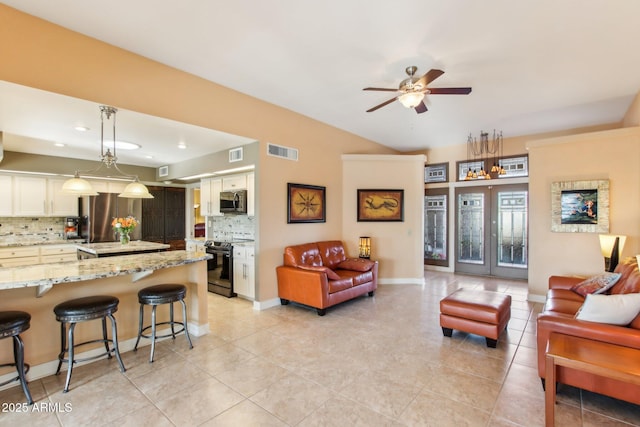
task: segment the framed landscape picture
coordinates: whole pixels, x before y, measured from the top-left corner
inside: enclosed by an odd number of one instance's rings
[[[287,223],[307,223],[326,222],[326,188],[321,186],[317,186],[300,184],[288,183],[288,208]]]
[[[357,221],[403,221],[404,190],[398,189],[357,189]]]

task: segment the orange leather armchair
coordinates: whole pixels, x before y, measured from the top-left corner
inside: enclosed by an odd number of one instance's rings
[[[292,301],[316,308],[319,316],[326,314],[326,308],[367,293],[372,297],[377,288],[378,268],[378,262],[365,259],[347,257],[341,241],[333,240],[285,247],[283,259],[283,265],[276,268],[278,284],[278,290],[281,304],[285,305]]]

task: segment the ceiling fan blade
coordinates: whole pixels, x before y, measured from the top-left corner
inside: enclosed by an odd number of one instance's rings
[[[427,112],[427,108],[423,100],[420,104],[415,107],[415,111],[419,114],[426,112]]]
[[[397,89],[387,88],[382,88],[368,87],[363,89],[363,90],[368,91],[388,91],[395,92],[399,90]]]
[[[399,97],[394,97],[366,111],[367,112],[372,112],[376,110],[389,104],[397,99]]]
[[[443,74],[444,74],[444,71],[437,69],[431,69],[431,70],[421,77],[416,83],[416,85],[420,84],[424,87],[425,87],[430,83],[439,77]]]
[[[448,94],[461,95],[465,95],[469,94],[472,90],[472,88],[470,87],[460,87],[458,88],[430,88],[428,89],[430,94]]]

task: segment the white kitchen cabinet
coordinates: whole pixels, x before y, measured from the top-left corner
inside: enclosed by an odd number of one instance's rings
[[[36,246],[25,246],[23,247],[18,247],[4,248],[0,249],[0,267],[12,267],[28,265],[35,265],[39,263],[39,248]]]
[[[78,197],[74,195],[62,194],[62,187],[66,180],[67,179],[48,179],[48,216],[78,216]]]
[[[200,194],[200,211],[202,216],[218,216],[222,215],[220,212],[220,193],[222,190],[222,179],[220,178],[201,179]]]
[[[13,178],[10,176],[2,175],[0,178],[0,200],[2,200],[2,203],[0,203],[0,216],[11,216],[13,213]]]
[[[49,263],[65,262],[78,260],[77,249],[75,245],[65,244],[59,245],[43,245],[39,247],[40,257],[40,263],[44,264]]]
[[[46,216],[48,212],[47,187],[47,182],[46,178],[25,176],[16,176],[14,179],[13,191],[14,211],[14,216]]]
[[[247,216],[251,217],[255,216],[255,175],[253,172],[246,175],[247,193]]]
[[[204,240],[200,240],[186,239],[186,250],[188,251],[203,252],[205,251]]]
[[[234,280],[233,284],[234,290],[238,295],[253,299],[255,298],[255,265],[254,258],[255,250],[253,245],[249,246],[240,245],[233,247],[233,266],[234,270],[233,275]]]
[[[108,182],[106,181],[92,180],[88,180],[94,190],[99,193],[109,193]]]
[[[222,191],[231,191],[243,189],[247,189],[247,182],[246,175],[237,175],[227,176],[222,178]]]
[[[94,190],[99,193],[122,193],[126,186],[131,182],[123,181],[101,180],[90,179],[89,182]]]
[[[8,207],[3,207],[3,214],[9,216],[78,216],[78,197],[61,193],[62,187],[66,179],[49,178],[26,176],[17,176],[12,178],[7,176],[3,176],[2,191],[4,193],[10,191],[10,194],[4,194],[7,200],[13,200],[13,208],[10,213]],[[8,186],[9,180],[13,180],[13,186]]]
[[[61,262],[78,261],[76,245],[68,244],[61,244],[59,245],[43,245],[21,246],[6,248],[0,248],[0,267],[14,267],[28,265],[32,265]]]

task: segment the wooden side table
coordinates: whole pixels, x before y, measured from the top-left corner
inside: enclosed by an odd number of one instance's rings
[[[640,349],[632,348],[563,334],[551,333],[546,351],[545,406],[545,418],[547,427],[554,427],[554,418],[556,391],[556,366],[562,366],[609,378],[640,385]]]

